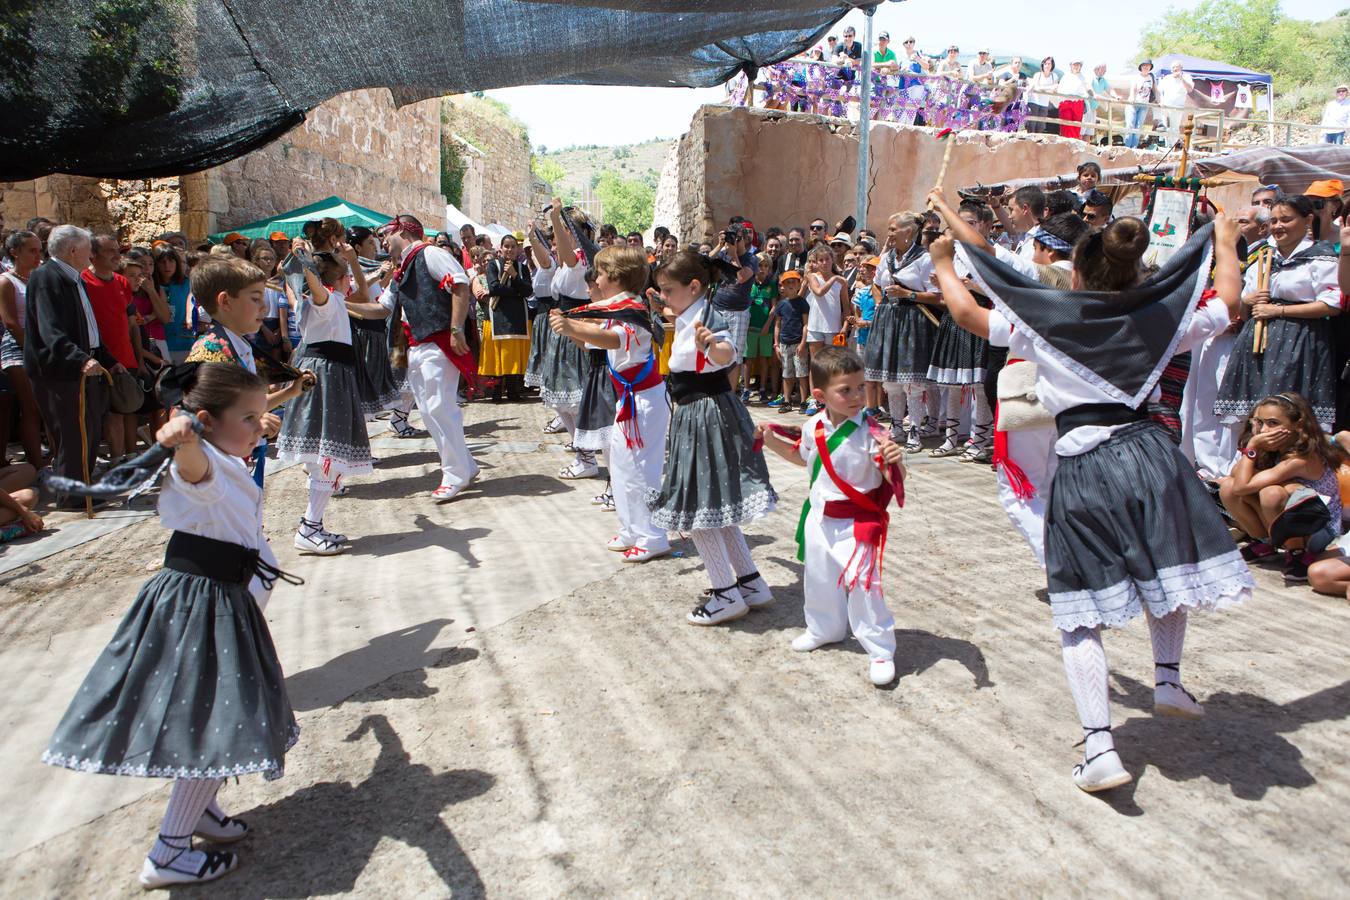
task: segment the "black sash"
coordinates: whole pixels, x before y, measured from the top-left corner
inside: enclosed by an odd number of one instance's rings
[[[597,367],[603,370],[607,365],[607,350],[603,349],[592,349],[587,350],[589,361],[593,367]]]
[[[1078,427],[1091,426],[1108,426],[1121,425],[1148,419],[1148,413],[1142,409],[1134,409],[1124,404],[1108,403],[1077,405],[1056,415],[1057,436],[1062,437]]]
[[[557,308],[561,311],[566,312],[579,307],[587,305],[591,302],[589,298],[580,298],[562,297],[557,299]]]
[[[731,388],[728,372],[725,368],[714,371],[702,373],[681,371],[672,371],[667,378],[667,382],[672,400],[677,404],[687,403],[708,397],[730,392]]]
[[[332,362],[355,366],[356,359],[354,350],[351,344],[346,344],[335,341],[321,341],[304,345],[304,355],[315,356]]]
[[[294,585],[304,584],[303,579],[282,571],[261,559],[258,551],[229,542],[204,537],[174,530],[165,551],[164,568],[228,583],[247,585],[256,574],[266,589],[270,589],[278,578]]]

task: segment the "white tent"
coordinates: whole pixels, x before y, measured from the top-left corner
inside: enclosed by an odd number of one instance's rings
[[[447,203],[446,208],[446,231],[456,236],[460,229],[466,224],[473,226],[475,233],[485,232],[486,228],[471,219],[454,205]]]

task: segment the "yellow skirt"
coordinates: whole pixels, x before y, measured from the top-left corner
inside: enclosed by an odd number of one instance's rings
[[[481,344],[479,364],[479,375],[488,376],[524,375],[528,364],[531,343],[529,335],[494,341],[490,322],[485,320],[481,324]]]

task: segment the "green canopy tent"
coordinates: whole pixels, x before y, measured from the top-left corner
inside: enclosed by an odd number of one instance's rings
[[[394,217],[361,206],[337,196],[330,196],[324,200],[239,227],[211,234],[208,240],[218,244],[228,233],[237,232],[246,238],[267,238],[271,233],[279,231],[292,238],[300,236],[304,225],[308,221],[329,217],[336,219],[348,228],[361,225],[376,229],[388,222]],[[430,236],[438,234],[438,230],[427,228],[426,233]]]

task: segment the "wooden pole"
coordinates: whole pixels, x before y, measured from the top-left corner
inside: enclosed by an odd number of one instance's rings
[[[1268,291],[1273,259],[1273,248],[1267,244],[1258,250],[1257,259],[1257,281],[1256,286],[1258,291]],[[1256,320],[1253,331],[1253,342],[1252,353],[1258,355],[1264,353],[1266,349],[1268,340],[1267,331],[1267,324],[1265,320]]]

